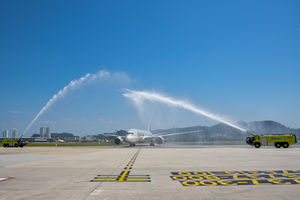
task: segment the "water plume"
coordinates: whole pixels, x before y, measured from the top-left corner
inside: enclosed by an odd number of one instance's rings
[[[93,74],[87,73],[87,74],[76,80],[73,80],[56,94],[48,101],[35,117],[26,128],[23,133],[21,137],[27,133],[27,132],[32,126],[41,116],[44,112],[48,110],[58,99],[62,98],[69,92],[80,87],[81,86],[85,83],[89,81],[93,81],[93,80],[105,78],[110,76],[110,74],[108,71],[102,70],[95,74]],[[117,77],[117,78],[121,75],[126,76],[126,74],[118,73],[113,74],[113,76],[114,77],[118,76]]]
[[[201,115],[228,125],[241,131],[246,132],[246,130],[242,128],[223,118],[209,112],[203,110],[190,103],[185,101],[179,100],[160,94],[154,92],[140,91],[126,89],[124,94],[122,95],[132,100],[138,108],[142,108],[142,107],[144,100],[148,100],[148,101],[164,103],[171,106],[180,107],[184,109],[188,110]]]

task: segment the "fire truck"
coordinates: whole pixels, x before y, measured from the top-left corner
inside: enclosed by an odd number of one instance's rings
[[[246,140],[247,144],[248,144],[255,147],[255,148],[259,148],[262,146],[274,146],[277,148],[282,148],[280,147],[286,148],[290,147],[289,146],[294,144],[298,142],[297,141],[296,135],[292,134],[293,133],[283,134],[275,134],[257,135],[252,133],[248,133],[252,135],[252,137],[247,137]]]
[[[7,147],[22,147],[26,145],[27,143],[23,140],[25,139],[19,138],[20,139],[14,138],[3,138],[0,143],[0,146]]]

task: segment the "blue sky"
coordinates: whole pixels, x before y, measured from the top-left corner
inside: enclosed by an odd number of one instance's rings
[[[68,131],[77,135],[137,127],[141,128],[145,126],[134,107],[121,95],[122,87],[140,90],[155,90],[175,97],[188,99],[195,104],[216,113],[228,116],[236,121],[274,120],[294,128],[300,128],[300,24],[299,1],[252,1],[0,1],[0,89],[1,93],[0,108],[0,129],[18,128],[21,132],[51,97],[72,80],[79,78],[88,72],[95,73],[103,68],[111,72],[122,71],[130,77],[131,82],[98,82],[79,89],[56,103],[33,127],[29,132],[37,132],[40,126],[50,126],[53,132]],[[169,111],[159,105],[160,120],[157,126],[170,126],[201,125],[216,123],[183,111]]]

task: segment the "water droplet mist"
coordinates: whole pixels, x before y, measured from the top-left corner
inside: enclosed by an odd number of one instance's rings
[[[186,110],[188,110],[201,115],[228,125],[241,131],[246,132],[246,130],[223,118],[212,113],[205,111],[204,110],[199,108],[188,102],[180,100],[177,100],[173,98],[167,96],[152,92],[142,91],[138,91],[126,89],[126,92],[122,95],[132,100],[137,107],[141,109],[142,109],[143,104],[142,106],[144,100],[148,100],[148,101],[164,103],[171,106],[180,107]]]

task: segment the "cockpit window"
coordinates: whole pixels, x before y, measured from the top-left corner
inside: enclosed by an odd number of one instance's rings
[[[133,132],[128,132],[129,135],[133,135]]]

